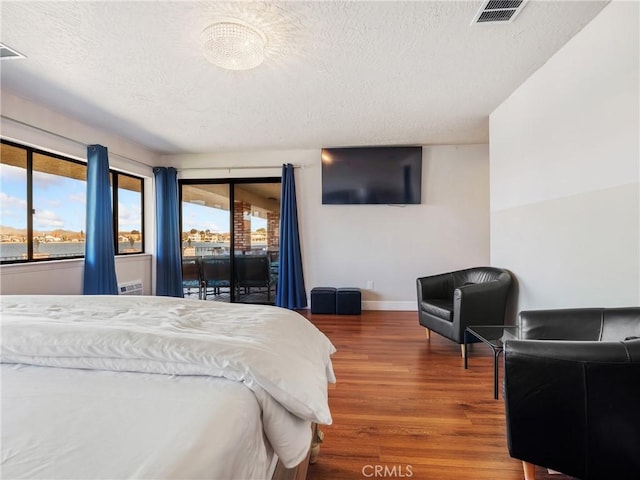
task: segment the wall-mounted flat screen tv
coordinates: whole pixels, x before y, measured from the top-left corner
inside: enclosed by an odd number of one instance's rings
[[[322,204],[421,204],[422,164],[422,146],[399,146],[397,147],[370,147],[324,148],[322,152]]]

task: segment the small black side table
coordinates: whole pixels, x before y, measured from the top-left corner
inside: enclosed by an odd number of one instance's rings
[[[499,355],[503,352],[504,346],[504,342],[508,339],[517,339],[519,336],[519,327],[514,325],[480,325],[476,326],[470,326],[465,329],[464,340],[464,368],[468,369],[468,360],[467,343],[468,335],[472,335],[492,348],[494,355],[494,399],[498,399],[498,363]]]

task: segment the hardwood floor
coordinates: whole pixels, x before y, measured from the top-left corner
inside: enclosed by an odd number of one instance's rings
[[[307,480],[324,480],[382,478],[407,478],[441,480],[519,480],[524,479],[521,462],[510,457],[507,451],[503,400],[493,400],[493,371],[491,350],[483,344],[475,344],[470,350],[468,370],[464,370],[459,346],[436,334],[427,339],[423,328],[419,326],[416,312],[364,311],[361,316],[314,315],[307,311],[304,315],[331,339],[338,351],[332,359],[338,383],[329,387],[329,400],[334,424],[322,427],[325,436],[317,463],[309,467]],[[537,480],[565,480],[571,478],[563,475],[549,475],[545,469],[536,468]]]

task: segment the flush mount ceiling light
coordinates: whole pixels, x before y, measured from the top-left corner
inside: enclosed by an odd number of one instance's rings
[[[257,67],[264,61],[264,53],[266,42],[266,37],[262,32],[238,20],[224,20],[206,27],[201,33],[201,47],[206,58],[212,63],[220,67],[231,70],[245,70]]]

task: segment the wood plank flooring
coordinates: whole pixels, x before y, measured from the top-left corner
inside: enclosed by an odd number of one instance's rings
[[[474,344],[470,350],[468,370],[464,370],[459,346],[436,334],[427,339],[423,328],[419,326],[416,312],[364,311],[361,316],[314,315],[306,311],[304,315],[331,339],[338,351],[332,359],[338,383],[329,387],[329,399],[334,425],[322,427],[325,437],[317,463],[309,467],[308,480],[326,480],[380,478],[408,478],[434,480],[523,480],[521,462],[509,456],[506,443],[504,404],[502,399],[493,400],[493,358],[490,348],[483,344]],[[545,469],[536,468],[537,480],[568,480],[568,476],[548,474]]]

